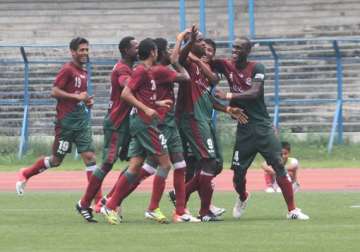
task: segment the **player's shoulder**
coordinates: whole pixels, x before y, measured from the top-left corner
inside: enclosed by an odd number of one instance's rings
[[[70,62],[66,62],[68,63],[63,64],[61,68],[61,70],[66,71],[71,71],[75,69],[75,66]]]
[[[114,70],[117,71],[131,71],[131,68],[126,64],[120,61],[116,63],[114,67]]]
[[[68,62],[64,64],[63,64],[61,68],[58,73],[60,75],[72,75],[76,73],[77,72],[79,72],[73,63],[69,62]]]
[[[140,75],[145,73],[146,71],[146,67],[145,69],[144,65],[140,64],[136,66],[135,66],[132,71],[132,76]]]

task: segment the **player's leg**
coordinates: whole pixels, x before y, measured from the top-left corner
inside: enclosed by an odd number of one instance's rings
[[[92,135],[92,131],[90,126],[87,127],[82,129],[76,132],[75,138],[74,141],[76,145],[78,151],[86,167],[85,170],[86,170],[86,174],[88,181],[90,181],[92,176],[97,169],[96,160],[95,149],[93,143]],[[101,188],[98,188],[98,189],[95,196],[94,194],[95,205],[97,202],[100,202],[102,197]],[[85,206],[83,206],[87,208],[91,201],[90,202],[86,202]]]
[[[216,176],[221,173],[221,172],[223,169],[223,151],[220,139],[215,127],[212,123],[211,126],[211,132],[213,136],[215,149],[216,157],[217,168],[216,169]],[[225,208],[218,207],[212,204],[210,206],[210,211],[216,215],[216,216],[220,216],[227,211],[226,210]],[[212,188],[215,189],[215,183],[213,182],[212,184]]]
[[[131,156],[128,169],[119,177],[115,185],[115,187],[111,197],[107,201],[105,205],[101,208],[101,212],[105,217],[107,221],[111,224],[118,224],[123,220],[118,214],[116,210],[118,206],[120,206],[122,202],[129,194],[129,192],[133,186],[133,184],[137,183],[137,178],[144,161],[144,155],[135,155]],[[131,152],[137,146],[135,138],[130,142],[129,154],[132,155]]]
[[[87,208],[90,206],[91,202],[96,196],[100,192],[102,183],[105,177],[112,168],[117,159],[119,151],[122,147],[124,136],[121,131],[110,129],[104,128],[104,138],[103,155],[103,159],[101,167],[97,167],[91,175],[90,179],[85,192],[83,196],[80,201],[80,206]]]
[[[250,166],[254,159],[257,153],[254,136],[251,129],[249,125],[245,125],[243,126],[238,126],[236,136],[236,141],[234,146],[231,169],[234,171],[233,178],[233,185],[236,192],[238,193],[233,210],[233,218],[240,218],[245,211],[249,198],[249,194],[246,188],[246,176],[247,170]]]
[[[198,190],[201,203],[200,212],[199,210],[200,218],[204,221],[211,221],[220,220],[209,210],[213,192],[212,181],[217,173],[217,167],[215,147],[213,136],[211,132],[211,128],[209,123],[205,121],[199,121],[191,119],[183,126],[183,130],[190,144],[192,150],[197,158],[200,162],[201,171],[194,176],[186,185],[186,198],[187,200],[194,189]]]
[[[271,165],[274,170],[276,174],[276,179],[277,183],[280,188],[288,208],[289,213],[287,218],[296,219],[300,219],[305,220],[310,218],[301,212],[296,206],[295,202],[293,189],[292,184],[284,166],[283,161],[281,155],[281,145],[272,128],[264,128],[266,127],[257,129],[259,134],[258,141],[258,145],[259,151],[269,165]]]
[[[185,182],[188,182],[194,175],[195,174],[198,167],[198,162],[192,150],[191,149],[190,143],[188,142],[184,132],[183,133],[181,128],[178,129],[180,140],[181,144],[182,142],[183,154],[186,163]]]
[[[53,144],[52,149],[52,155],[47,157],[42,157],[37,160],[34,164],[29,167],[23,168],[19,171],[18,175],[18,179],[16,183],[16,190],[18,195],[23,195],[25,188],[27,182],[31,177],[43,172],[49,168],[58,167],[62,162],[66,154],[71,152],[71,138],[72,131],[67,130],[67,131],[63,130],[61,127],[57,126],[55,128],[55,135]]]
[[[159,208],[159,204],[163,193],[165,189],[166,180],[171,167],[171,162],[168,154],[167,147],[167,140],[164,134],[156,127],[151,126],[146,128],[139,136],[141,140],[142,147],[146,150],[147,155],[154,159],[159,166],[154,176],[152,191],[150,202],[147,210],[144,217],[155,220],[161,223],[168,223],[167,219],[161,212]]]
[[[129,195],[129,192],[134,185],[134,184],[138,182],[138,177],[146,155],[145,149],[143,148],[141,143],[141,139],[136,134],[131,140],[129,148],[129,154],[130,160],[128,168],[120,175],[118,179],[113,193],[107,202],[106,207],[112,210],[115,210],[117,206],[121,205],[122,201]]]

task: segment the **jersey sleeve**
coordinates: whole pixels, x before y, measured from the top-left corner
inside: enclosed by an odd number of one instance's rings
[[[160,66],[155,69],[154,70],[154,78],[157,84],[164,84],[171,83],[176,81],[177,73],[176,71],[172,70],[167,67]]]
[[[57,88],[63,89],[69,81],[70,77],[71,79],[72,74],[69,68],[67,67],[62,67],[57,75],[53,84],[54,87],[59,87]]]
[[[126,86],[126,80],[131,77],[131,72],[128,68],[123,66],[124,67],[119,68],[118,71],[118,85],[122,87]]]
[[[142,68],[137,68],[132,75],[127,85],[132,91],[138,90],[141,85],[144,79],[145,74],[146,74],[144,69]]]
[[[257,63],[254,68],[253,72],[253,76],[252,77],[254,81],[256,81],[263,82],[265,79],[265,66],[263,64]]]

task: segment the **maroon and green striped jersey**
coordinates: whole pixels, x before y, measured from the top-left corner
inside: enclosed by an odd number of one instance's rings
[[[83,101],[80,102],[74,99],[62,98],[57,98],[56,115],[57,123],[61,123],[61,126],[65,128],[76,129],[81,128],[88,125],[89,121],[89,117],[87,109]],[[53,84],[53,86],[58,88],[68,93],[74,94],[78,94],[87,91],[87,71],[84,69],[75,65],[72,61],[68,63],[64,64],[58,73]]]
[[[175,105],[174,83],[177,73],[176,71],[172,70],[166,66],[162,65],[157,65],[152,68],[153,75],[157,86],[156,88],[157,100],[161,100],[170,99]],[[176,126],[175,119],[175,107],[173,106],[171,108],[161,107],[159,106],[157,110],[160,116],[160,123],[169,126],[174,127]]]
[[[218,59],[212,62],[212,66],[218,73],[223,74],[226,78],[228,82],[231,92],[236,93],[241,93],[251,88],[253,81],[257,81],[263,83],[265,78],[265,68],[262,64],[255,62],[247,61],[247,66],[243,69],[237,69],[234,61],[231,60]],[[235,106],[241,107],[249,117],[249,123],[270,123],[270,117],[267,111],[264,99],[264,87],[262,84],[261,93],[256,99],[249,100],[251,99],[241,100],[239,99],[231,101],[230,105]]]
[[[156,110],[160,115],[160,120],[163,120],[165,116],[164,111],[158,106],[154,103],[158,100],[157,93],[157,87],[160,85],[164,85],[166,86],[174,82],[177,74],[176,72],[171,70],[166,67],[155,66],[150,68],[145,68],[145,66],[141,64],[136,67],[130,80],[128,86],[132,91],[135,97],[141,102],[145,105],[151,108]],[[141,110],[137,112],[144,123],[149,124],[153,121]]]
[[[189,115],[194,116],[198,120],[204,120],[209,121],[211,120],[213,105],[210,99],[211,94],[210,93],[211,85],[204,73],[201,69],[195,62],[188,58],[184,66],[190,76],[191,81],[187,83],[183,83],[179,88],[177,103],[176,108],[176,114],[179,119],[183,115]]]
[[[110,99],[107,118],[111,120],[113,127],[119,128],[121,124],[124,120],[128,118],[131,107],[129,104],[120,98],[125,85],[127,80],[131,77],[132,69],[128,65],[123,63],[120,60],[114,67],[111,74],[111,82]]]

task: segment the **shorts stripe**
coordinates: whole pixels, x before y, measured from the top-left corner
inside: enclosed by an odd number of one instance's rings
[[[156,155],[158,155],[162,154],[162,149],[160,141],[158,132],[153,129],[152,127],[148,127],[147,129],[152,143],[152,148],[153,146]]]
[[[111,138],[110,143],[108,148],[108,152],[107,159],[106,158],[107,163],[114,163],[114,162],[117,157],[117,150],[118,138],[119,136],[117,132],[115,131],[113,131],[111,135]]]
[[[203,144],[203,141],[201,133],[198,127],[198,125],[195,120],[191,120],[191,128],[193,135],[194,140],[197,146],[199,151],[202,158],[209,158],[208,152],[206,148]]]
[[[179,169],[186,168],[186,164],[185,160],[179,162],[173,163],[174,169]]]

